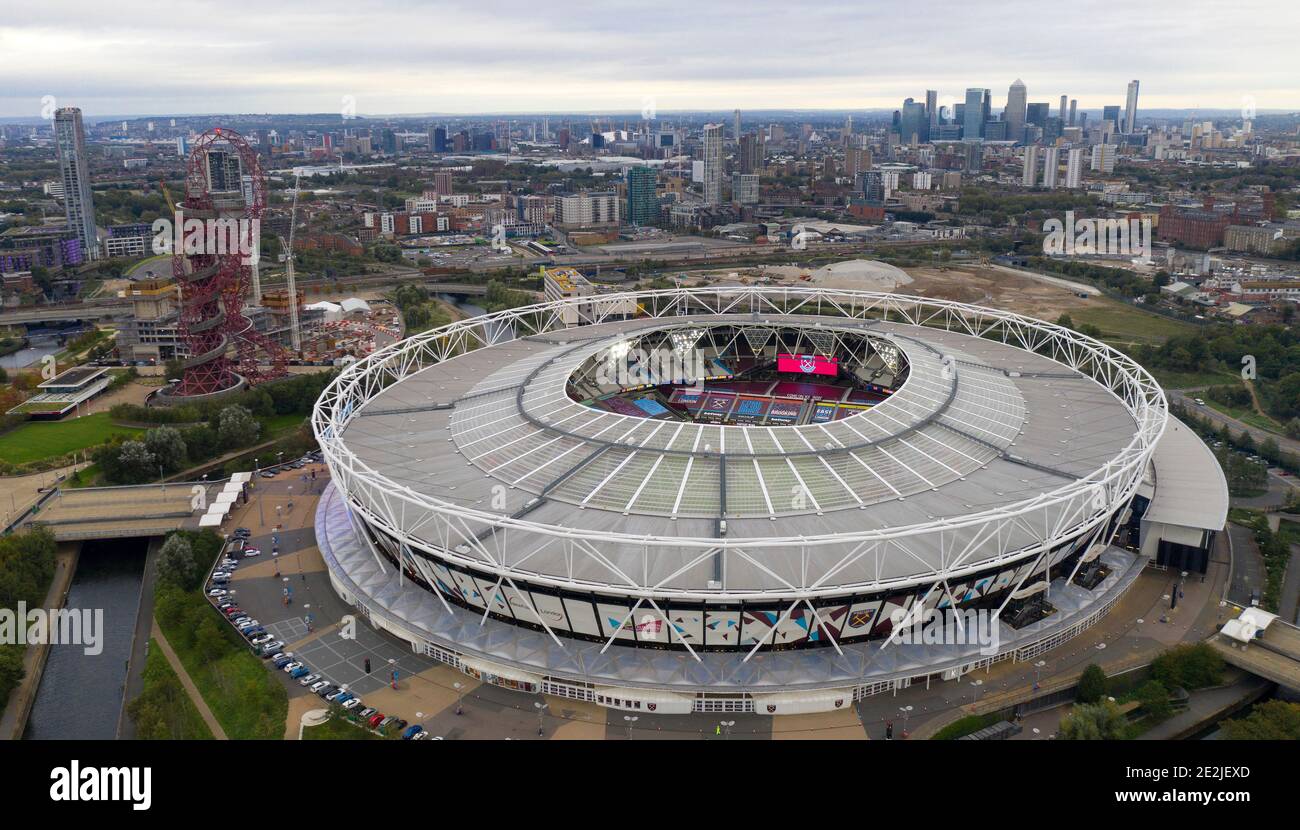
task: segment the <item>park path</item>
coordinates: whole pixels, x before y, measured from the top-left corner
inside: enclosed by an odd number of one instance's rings
[[[155,619],[152,623],[151,636],[158,644],[189,697],[196,707],[215,738],[219,740],[228,740],[226,733],[202,697],[193,681],[162,632]]]

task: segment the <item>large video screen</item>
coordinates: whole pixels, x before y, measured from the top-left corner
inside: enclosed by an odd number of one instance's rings
[[[777,371],[794,373],[837,376],[838,372],[838,358],[828,358],[818,355],[802,355],[778,353],[777,358]]]

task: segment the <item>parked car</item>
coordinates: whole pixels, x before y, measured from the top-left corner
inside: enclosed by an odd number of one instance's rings
[[[284,646],[284,642],[277,640],[272,640],[261,645],[262,653],[263,658],[270,658],[279,653]]]
[[[259,637],[269,634],[263,626],[257,626],[247,629],[241,630],[241,634],[250,641],[257,637]]]
[[[286,665],[292,662],[294,656],[292,652],[280,652],[275,654],[270,658],[271,662],[277,669],[281,669]]]
[[[269,634],[256,638],[252,641],[252,644],[260,647],[273,641],[273,636]]]
[[[430,738],[430,733],[422,730],[411,737],[411,740],[422,740]],[[434,739],[440,739],[439,737]]]
[[[319,683],[328,681],[322,681],[320,673],[311,673],[299,680],[301,686],[309,687],[309,689]]]
[[[336,689],[323,697],[328,701],[334,701],[348,693],[341,689]]]
[[[402,740],[410,740],[413,738],[419,733],[423,731],[423,727],[417,723],[406,728],[402,734]]]
[[[220,588],[213,588],[208,591],[208,596],[213,597],[223,597],[228,595],[230,591]]]
[[[237,538],[249,538],[251,535],[251,529],[244,527],[236,527],[233,532],[232,535]]]
[[[380,724],[387,720],[387,716],[382,713],[376,713],[368,718],[367,723],[371,729],[375,729],[380,726]]]
[[[353,710],[360,706],[362,702],[360,698],[353,697],[343,702],[343,708],[349,711]]]
[[[236,618],[245,614],[244,610],[240,607],[236,605],[228,605],[226,608],[222,609],[224,614],[229,618]]]
[[[300,665],[299,667],[289,672],[290,677],[294,679],[302,678],[305,676],[310,676],[310,669],[304,665]]]
[[[398,719],[394,716],[387,716],[379,723],[377,728],[381,731],[385,731],[395,723]]]
[[[319,691],[319,690],[331,685],[328,680],[316,680],[318,681],[313,681],[309,687],[309,691],[314,693]]]
[[[260,548],[244,548],[243,555],[246,557],[255,557],[261,554]]]
[[[357,717],[364,722],[368,722],[371,717],[377,712],[373,707],[366,707],[357,713]]]
[[[327,684],[314,692],[323,699],[329,699],[330,695],[334,694],[338,691],[337,687],[327,683]]]
[[[291,661],[281,667],[281,670],[287,673],[290,673],[299,668],[303,668],[303,664],[299,661]]]

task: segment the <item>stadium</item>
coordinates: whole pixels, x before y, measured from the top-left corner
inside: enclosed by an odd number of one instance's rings
[[[1156,494],[1157,447],[1173,422],[1158,384],[1126,355],[1070,329],[996,310],[942,300],[811,287],[714,287],[572,297],[469,319],[408,338],[347,367],[318,400],[311,422],[333,478],[316,514],[316,535],[335,590],[370,624],[408,641],[413,649],[493,684],[645,712],[750,711],[772,714],[828,710],[885,690],[955,677],[998,660],[1030,660],[1099,621],[1147,566],[1201,569],[1215,528],[1173,516],[1174,476]],[[997,643],[921,642],[898,635],[927,611],[994,614],[1001,627]]]

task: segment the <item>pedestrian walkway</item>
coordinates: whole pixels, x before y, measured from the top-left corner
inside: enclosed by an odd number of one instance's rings
[[[226,733],[202,697],[193,681],[169,643],[154,619],[151,630],[151,636],[159,646],[181,683],[186,692],[216,739],[221,740],[228,740]]]

